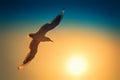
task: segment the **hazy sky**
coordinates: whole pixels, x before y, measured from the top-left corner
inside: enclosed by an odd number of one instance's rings
[[[115,1],[107,0],[55,0],[19,0],[14,1],[10,0],[9,1],[5,0],[0,0],[0,34],[1,38],[0,39],[0,79],[3,80],[115,80],[116,74],[120,75],[116,71],[117,62],[116,55],[117,46],[116,45],[117,41],[114,35],[119,32],[119,27],[120,19],[119,21],[120,14],[120,10],[119,2]],[[59,14],[62,8],[65,8],[65,14],[59,26],[52,31],[46,34],[55,42],[53,43],[50,42],[40,43],[38,50],[38,53],[35,59],[27,66],[22,70],[17,70],[17,66],[21,64],[29,49],[28,47],[31,40],[27,35],[28,33],[35,32],[44,24],[51,21],[57,14]],[[87,65],[86,71],[83,75],[75,76],[72,75],[67,72],[68,65],[66,65],[69,61],[72,56],[79,56],[85,59]]]

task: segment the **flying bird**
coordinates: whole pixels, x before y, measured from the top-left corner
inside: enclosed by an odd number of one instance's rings
[[[29,36],[30,38],[31,36],[32,40],[29,46],[30,51],[29,52],[25,58],[22,64],[23,65],[18,66],[18,69],[21,69],[32,60],[33,60],[33,59],[35,56],[37,52],[38,46],[40,42],[50,41],[53,42],[50,38],[45,36],[45,34],[49,31],[53,29],[58,25],[59,25],[60,22],[64,14],[64,9],[63,9],[60,14],[55,17],[55,19],[53,19],[53,20],[51,23],[47,23],[42,26],[36,33],[30,33]]]

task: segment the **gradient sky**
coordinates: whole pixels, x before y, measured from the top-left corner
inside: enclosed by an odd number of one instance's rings
[[[117,74],[119,75],[116,68],[118,66],[116,60],[117,62],[116,56],[117,51],[120,50],[116,44],[118,39],[116,39],[114,35],[118,35],[119,37],[120,13],[120,5],[119,1],[111,0],[55,0],[15,0],[17,1],[12,0],[6,1],[8,0],[1,0],[0,3],[0,36],[2,37],[0,40],[1,45],[0,48],[0,79],[3,80],[41,80],[64,80],[62,79],[68,80],[115,80]],[[16,68],[22,61],[26,55],[29,50],[28,46],[31,40],[30,38],[26,37],[28,33],[33,32],[35,32],[44,24],[51,21],[57,14],[59,14],[62,8],[65,8],[65,14],[59,26],[52,31],[47,34],[54,42],[55,43],[42,43],[40,44],[38,53],[36,59],[35,59],[24,69],[20,71],[19,72]],[[72,55],[79,55],[84,57],[87,61],[89,65],[88,67],[89,69],[85,75],[79,76],[75,79],[74,78],[74,77],[70,75],[66,72],[65,63]]]
[[[16,22],[25,22],[23,23],[29,22],[27,23],[40,22],[46,20],[48,20],[55,16],[62,8],[65,8],[66,13],[65,14],[64,23],[70,23],[68,22],[77,23],[82,23],[84,22],[88,24],[93,24],[95,23],[107,25],[105,28],[110,29],[117,29],[118,25],[120,22],[119,18],[120,16],[120,9],[119,2],[114,0],[94,0],[15,0],[11,1],[13,0],[5,1],[7,0],[1,0],[0,5],[1,11],[0,20],[2,23],[11,22],[15,23]],[[110,27],[107,27],[108,25]]]

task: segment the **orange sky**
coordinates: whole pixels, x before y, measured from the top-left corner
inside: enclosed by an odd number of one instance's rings
[[[30,38],[26,37],[26,34],[30,32],[26,31],[27,32],[14,31],[10,32],[9,36],[5,37],[5,43],[2,56],[3,56],[2,61],[2,72],[4,73],[0,73],[2,76],[2,80],[50,80],[114,80],[115,78],[115,53],[114,55],[116,46],[115,48],[114,38],[110,35],[100,31],[96,30],[89,30],[77,28],[63,28],[56,28],[58,29],[52,31],[47,34],[54,42],[55,43],[49,42],[41,42],[39,46],[37,55],[36,56],[33,61],[29,64],[22,70],[17,70],[17,66],[21,64],[26,55],[29,51],[28,47],[31,40]],[[86,60],[87,64],[87,69],[84,75],[74,76],[73,76],[68,73],[66,65],[68,60],[73,56],[77,55],[81,57],[82,57]]]

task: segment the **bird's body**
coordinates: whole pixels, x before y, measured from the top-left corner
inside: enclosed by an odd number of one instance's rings
[[[29,35],[32,39],[32,40],[29,47],[30,51],[23,62],[23,64],[19,66],[18,65],[18,69],[22,69],[24,66],[25,65],[31,61],[35,56],[35,55],[37,52],[38,46],[40,42],[42,42],[49,41],[54,42],[49,38],[44,35],[49,31],[55,28],[60,22],[63,16],[64,12],[64,10],[62,10],[62,13],[57,16],[51,23],[47,23],[40,28],[38,32],[34,33],[30,33]]]

